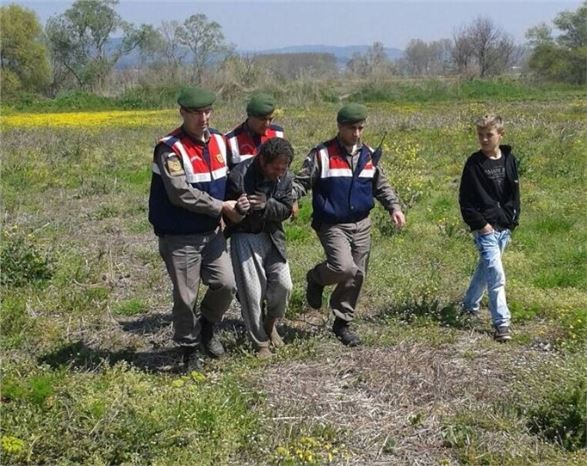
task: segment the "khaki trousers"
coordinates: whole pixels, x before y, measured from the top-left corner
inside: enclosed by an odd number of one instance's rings
[[[353,320],[356,306],[367,270],[371,241],[371,221],[369,217],[355,223],[331,224],[322,224],[317,233],[326,254],[326,261],[316,265],[310,272],[311,279],[323,286],[336,285],[330,297],[330,306],[335,316],[346,321]]]
[[[159,252],[165,263],[169,275],[173,284],[173,317],[174,333],[173,340],[181,346],[194,346],[199,343],[200,326],[195,310],[198,295],[200,279],[208,288],[200,304],[200,312],[209,322],[218,322],[229,308],[236,290],[235,281],[223,234],[219,230],[205,234],[183,235],[166,235],[159,238]]]

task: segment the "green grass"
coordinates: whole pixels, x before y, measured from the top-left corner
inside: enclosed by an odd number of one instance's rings
[[[130,299],[119,303],[114,310],[114,314],[120,316],[131,316],[141,314],[147,312],[148,308],[145,302],[138,298],[132,298]]]
[[[478,79],[461,80],[456,78],[442,79],[419,79],[395,77],[386,79],[360,83],[357,90],[356,82],[352,83],[353,89],[346,79],[308,80],[300,79],[268,87],[263,90],[273,94],[278,100],[291,106],[303,106],[322,103],[338,104],[342,95],[352,101],[424,104],[422,103],[470,100],[475,101],[487,101],[496,100],[503,101],[556,100],[563,98],[585,96],[583,87],[564,84],[544,84],[527,82],[523,78],[505,77],[484,80]],[[43,113],[53,112],[127,110],[175,108],[177,95],[182,86],[153,86],[147,84],[130,89],[126,89],[117,96],[101,96],[82,91],[65,91],[50,99],[30,93],[9,101],[5,99],[2,103],[2,113],[23,112]],[[584,103],[573,106],[569,112],[576,118],[581,118],[585,110]],[[230,96],[229,101],[242,103],[247,96]]]
[[[157,380],[122,363],[111,367],[106,366],[99,373],[71,374],[64,369],[50,370],[37,370],[25,377],[8,376],[4,380],[3,424],[13,426],[10,434],[16,438],[29,438],[32,433],[29,429],[42,429],[45,433],[33,442],[26,441],[21,451],[4,458],[11,464],[27,461],[49,463],[59,462],[67,458],[69,462],[84,464],[98,462],[103,464],[142,463],[187,464],[197,457],[200,464],[225,463],[236,451],[251,449],[250,435],[261,434],[259,423],[251,409],[259,402],[258,397],[228,377],[211,383],[199,374],[177,377],[162,377]]]
[[[541,100],[545,98],[556,99],[568,93],[577,95],[583,91],[578,86],[562,85],[540,85],[530,86],[522,81],[517,79],[501,77],[491,80],[472,79],[463,81],[430,79],[426,80],[390,80],[365,84],[351,96],[352,100],[371,102],[384,102],[397,103],[412,102],[417,103],[451,101],[463,99],[485,101],[497,100],[501,101],[534,100]]]
[[[388,102],[371,102],[366,141],[377,144],[385,130],[383,168],[407,206],[407,227],[399,233],[379,206],[373,212],[373,245],[357,323],[366,345],[360,350],[344,350],[331,336],[326,310],[309,314],[304,302],[305,272],[323,258],[323,250],[310,226],[311,200],[303,198],[299,218],[285,223],[293,287],[285,332],[289,344],[269,363],[254,359],[236,307],[221,335],[229,353],[224,360],[206,364],[206,378],[174,373],[177,357],[170,342],[171,287],[146,216],[153,141],[176,124],[170,120],[169,127],[37,128],[4,129],[2,135],[3,271],[12,270],[9,283],[3,274],[1,324],[2,378],[1,431],[2,464],[173,464],[205,464],[369,464],[377,460],[401,464],[420,459],[447,464],[582,464],[586,458],[577,424],[584,421],[581,396],[587,321],[587,295],[584,161],[586,132],[576,89],[523,88],[521,83],[467,83],[457,89],[440,83],[391,89]],[[458,305],[478,257],[457,205],[458,182],[464,161],[477,147],[470,121],[484,111],[498,111],[506,120],[506,140],[521,158],[522,218],[504,257],[515,334],[510,346],[493,343],[485,307],[481,324],[470,326],[460,320]],[[334,135],[337,104],[331,97],[319,105],[310,100],[286,106],[280,118],[295,149],[294,170],[299,168],[311,146]],[[339,423],[326,402],[327,396],[332,408],[340,407],[342,414],[368,399],[378,409],[396,409],[383,421],[354,410],[361,426],[376,425],[368,434],[356,425]],[[228,131],[244,116],[242,110],[218,103],[212,125]],[[473,377],[472,382],[446,395],[444,373]],[[423,427],[434,446],[409,444]],[[38,110],[71,110],[66,98]],[[92,99],[70,97],[82,107],[99,108]],[[280,387],[279,383],[297,371],[306,375]],[[380,364],[390,364],[390,372],[376,380]],[[405,457],[406,451],[417,455],[420,447],[430,456]],[[167,95],[154,93],[148,106]]]
[[[512,361],[510,381],[504,381],[502,399],[479,411],[463,409],[454,417],[445,419],[444,437],[445,445],[458,450],[459,461],[463,464],[520,464],[520,460],[527,464],[580,464],[584,459],[580,451],[585,448],[585,425],[587,418],[585,411],[585,380],[587,368],[581,355],[569,356],[566,365],[561,365],[560,360],[553,359],[530,368],[519,361]],[[518,439],[521,433],[527,440],[514,444],[511,439]],[[569,452],[562,458],[558,452],[559,447]]]
[[[58,94],[55,98],[51,99],[33,95],[28,95],[10,102],[4,102],[4,109],[11,111],[23,111],[39,113],[54,112],[88,111],[125,110],[170,108],[174,106],[180,86],[156,88],[149,86],[126,90],[118,97],[105,97],[82,91],[69,91]]]

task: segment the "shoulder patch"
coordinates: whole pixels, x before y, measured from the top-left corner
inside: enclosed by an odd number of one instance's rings
[[[168,171],[170,175],[174,176],[183,175],[185,174],[183,167],[179,159],[176,155],[171,154],[166,158],[165,163]]]

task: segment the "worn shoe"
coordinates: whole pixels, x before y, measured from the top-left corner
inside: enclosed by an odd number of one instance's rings
[[[495,329],[494,338],[494,340],[503,343],[508,341],[511,340],[511,334],[509,326],[500,326]]]
[[[276,348],[280,348],[284,346],[284,342],[278,332],[276,326],[277,318],[273,317],[267,317],[264,323],[264,329],[272,345]]]
[[[188,374],[193,371],[201,372],[203,369],[203,363],[200,352],[199,352],[197,347],[191,346],[181,346],[182,353],[183,371]]]
[[[316,282],[311,278],[311,274],[312,270],[309,270],[306,276],[307,285],[306,290],[306,299],[309,306],[315,309],[320,309],[322,306],[322,298],[324,287]]]
[[[267,346],[264,346],[257,348],[256,356],[260,359],[267,359],[272,358],[273,354]]]
[[[350,330],[349,326],[349,322],[336,318],[333,325],[333,331],[339,341],[341,341],[345,346],[354,347],[360,345],[361,341],[359,337]]]
[[[202,315],[200,319],[201,328],[200,339],[202,350],[209,355],[213,357],[218,358],[224,355],[225,351],[216,333],[215,324],[211,322]]]

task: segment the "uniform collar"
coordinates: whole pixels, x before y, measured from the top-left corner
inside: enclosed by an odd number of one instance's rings
[[[248,118],[242,125],[243,129],[247,134],[253,138],[260,138],[267,135],[267,128],[263,134],[261,134],[261,135],[253,131],[249,128],[248,123],[247,124]]]
[[[363,147],[363,144],[361,140],[353,147],[354,151],[349,151],[349,148],[345,145],[343,143],[338,135],[336,137],[337,144],[339,145],[339,148],[343,151],[345,155],[350,156],[354,156],[358,155]]]
[[[193,142],[198,145],[202,145],[202,146],[208,143],[210,139],[211,135],[209,130],[205,130],[203,134],[203,140],[198,138],[187,132],[183,125],[182,125],[181,129],[184,134]]]

